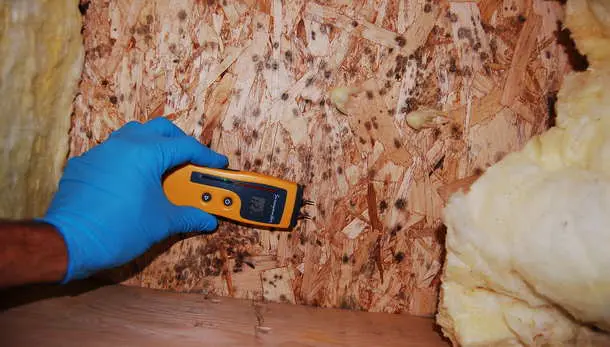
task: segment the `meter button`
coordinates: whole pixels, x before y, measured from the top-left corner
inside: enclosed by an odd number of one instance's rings
[[[208,202],[210,201],[212,197],[210,193],[207,192],[202,194],[202,199],[204,202]]]
[[[224,205],[228,207],[229,206],[231,206],[233,202],[231,198],[229,197],[225,197],[223,203],[224,201]]]

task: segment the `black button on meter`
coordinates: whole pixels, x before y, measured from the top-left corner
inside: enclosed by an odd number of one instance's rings
[[[232,204],[232,199],[230,197],[226,197],[224,200],[224,205],[227,206],[231,206]]]
[[[208,202],[210,201],[212,197],[211,194],[206,192],[202,195],[202,199],[204,202]]]

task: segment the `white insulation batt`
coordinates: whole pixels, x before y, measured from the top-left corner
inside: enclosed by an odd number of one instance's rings
[[[68,132],[70,124],[71,104],[76,92],[84,58],[84,51],[80,32],[82,23],[77,0],[1,0],[0,5],[0,190],[2,194],[0,201],[0,218],[20,218],[36,216],[43,213],[53,193],[68,151]]]
[[[586,55],[590,64],[587,71],[570,73],[566,78],[558,95],[556,126],[540,136],[533,138],[522,151],[511,154],[488,170],[471,188],[467,194],[459,193],[452,196],[443,215],[448,228],[446,241],[447,257],[444,270],[438,321],[446,335],[456,344],[466,346],[610,346],[606,332],[610,331],[610,193],[610,61],[610,3],[606,0],[568,0],[566,7],[566,25],[571,30],[578,49]]]

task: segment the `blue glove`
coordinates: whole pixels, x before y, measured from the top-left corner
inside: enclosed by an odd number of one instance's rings
[[[131,122],[111,134],[109,139],[80,156],[69,159],[55,195],[45,216],[39,219],[56,227],[65,240],[68,253],[68,268],[62,283],[86,277],[100,270],[121,265],[144,253],[149,247],[175,233],[213,231],[217,226],[217,218],[196,208],[173,205],[166,197],[162,188],[162,175],[169,169],[188,162],[199,165],[218,168],[225,167],[228,163],[227,158],[205,147],[192,137],[188,136],[170,121],[164,118],[157,118],[146,123]]]

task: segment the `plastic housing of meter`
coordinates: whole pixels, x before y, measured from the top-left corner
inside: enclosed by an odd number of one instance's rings
[[[254,172],[241,171],[228,169],[219,169],[204,167],[188,164],[169,173],[163,180],[163,190],[167,197],[173,204],[181,206],[193,206],[213,215],[231,220],[241,224],[278,229],[291,229],[296,225],[301,215],[303,187],[297,183]]]

